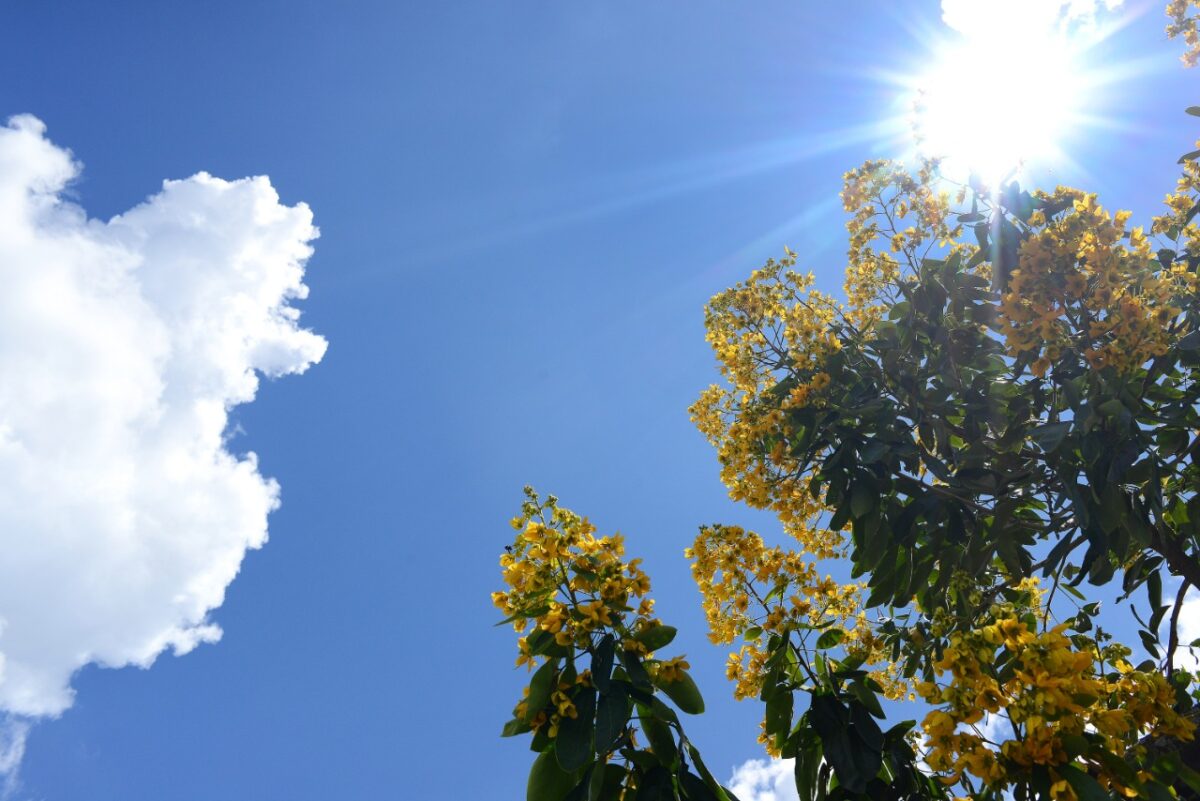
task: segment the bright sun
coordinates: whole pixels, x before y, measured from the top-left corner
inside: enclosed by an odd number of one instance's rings
[[[1080,3],[1058,3],[1053,0],[1011,0],[1007,3],[980,3],[962,0],[944,2],[945,20],[960,34],[954,41],[935,47],[931,68],[908,81],[916,94],[914,128],[922,155],[943,158],[946,173],[962,176],[973,172],[993,186],[1023,166],[1054,164],[1066,159],[1065,148],[1087,118],[1086,110],[1098,81],[1085,66],[1086,49],[1102,35],[1091,17],[1081,22],[1070,13]]]

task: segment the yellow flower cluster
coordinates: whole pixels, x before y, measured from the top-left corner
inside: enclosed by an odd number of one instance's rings
[[[1200,215],[1195,214],[1200,202],[1200,159],[1194,158],[1183,162],[1183,172],[1177,182],[1176,190],[1164,199],[1169,212],[1153,218],[1152,233],[1166,238],[1174,243],[1174,247],[1194,257],[1200,254]],[[1195,146],[1200,151],[1200,141],[1196,141]]]
[[[1195,725],[1174,710],[1175,692],[1161,672],[1133,670],[1123,659],[1129,650],[1113,644],[1103,649],[1084,635],[1067,636],[1067,624],[1038,631],[1035,599],[1032,607],[994,606],[991,623],[969,632],[953,634],[935,670],[950,675],[949,683],[919,682],[916,689],[924,700],[937,706],[923,721],[929,751],[925,761],[950,785],[968,773],[997,791],[1028,778],[1036,766],[1048,768],[1055,784],[1064,778],[1055,768],[1080,763],[1106,787],[1130,797],[1137,792],[1120,781],[1101,761],[1091,759],[1079,746],[1085,732],[1095,732],[1109,754],[1124,755],[1145,735],[1192,739]],[[985,713],[1007,718],[1012,737],[998,742],[987,739],[979,727]],[[1056,798],[1074,798],[1065,782],[1057,787]],[[1096,655],[1115,665],[1107,672]]]
[[[773,507],[802,539],[826,540],[817,550],[829,551],[840,538],[806,530],[807,522],[823,510],[808,493],[808,480],[788,471],[787,442],[796,434],[788,411],[822,403],[822,394],[831,380],[821,369],[825,358],[841,346],[832,324],[838,310],[832,299],[812,288],[813,278],[792,272],[797,256],[789,251],[782,261],[771,260],[746,281],[715,297],[706,310],[707,337],[717,355],[722,371],[733,387],[710,386],[689,410],[694,423],[717,449],[722,478],[733,498],[757,507]]]
[[[930,253],[973,249],[952,243],[962,233],[960,225],[950,225],[950,196],[936,189],[936,162],[925,161],[914,175],[893,162],[871,161],[846,174],[842,199],[851,216],[847,226],[851,238],[844,286],[848,303],[842,304],[814,287],[814,277],[794,271],[798,256],[789,249],[782,260],[771,259],[744,282],[715,296],[705,309],[706,335],[729,386],[710,385],[689,410],[694,423],[718,451],[722,479],[734,500],[774,510],[793,534],[818,558],[835,555],[840,536],[813,531],[813,521],[825,509],[809,495],[809,477],[795,470],[795,455],[787,450],[796,433],[790,411],[821,405],[831,380],[825,369],[828,359],[842,348],[843,337],[870,326],[898,296],[898,281],[914,272]]]
[[[682,680],[685,675],[685,671],[689,669],[690,665],[682,655],[668,659],[658,661],[649,667],[650,674],[665,683],[674,683]]]
[[[586,670],[572,678],[566,673],[560,674],[553,690],[550,695],[550,707],[539,710],[530,722],[530,729],[536,732],[546,727],[547,737],[552,738],[557,736],[560,724],[565,719],[578,719],[578,711],[571,699],[569,693],[576,686],[590,686],[590,672]],[[527,717],[528,704],[527,700],[531,689],[527,686],[523,692],[524,699],[513,710],[514,717],[523,719]]]
[[[1192,68],[1200,62],[1200,13],[1192,13],[1200,11],[1200,0],[1170,0],[1166,8],[1166,14],[1171,19],[1166,29],[1168,38],[1182,37],[1187,48],[1182,58],[1185,65]]]
[[[769,635],[794,633],[814,636],[833,626],[844,632],[842,643],[848,653],[861,656],[866,663],[884,662],[879,643],[861,611],[861,585],[839,583],[828,576],[820,577],[813,562],[796,552],[767,546],[759,535],[736,526],[704,526],[686,555],[693,560],[692,573],[701,591],[712,642],[719,644],[731,643],[739,636],[748,635],[748,642],[728,657],[726,677],[735,682],[735,698],[755,697],[761,690]],[[875,676],[887,689],[890,697],[900,697],[904,686],[890,677],[885,666]]]
[[[794,271],[798,256],[788,249],[783,260],[771,259],[744,282],[715,296],[705,310],[706,338],[715,351],[722,373],[739,392],[755,393],[774,385],[782,372],[818,372],[825,356],[840,348],[840,341],[828,329],[839,308],[831,297],[813,289],[813,274],[802,275]]]
[[[574,653],[592,648],[605,633],[612,632],[624,649],[652,656],[636,636],[662,623],[654,618],[649,579],[639,566],[641,559],[624,560],[624,539],[618,534],[597,538],[595,526],[585,518],[559,506],[553,495],[543,502],[528,488],[521,516],[510,521],[519,534],[500,559],[506,590],[492,593],[493,604],[509,617],[520,637],[517,665],[533,668],[551,636],[555,647]],[[590,681],[586,670],[573,678],[566,670],[560,676],[549,706],[530,723],[535,731],[548,722],[550,737],[555,736],[561,718],[575,716],[566,692],[574,685]],[[687,668],[676,660],[664,668],[669,672]],[[515,716],[525,719],[527,711],[522,701]]]
[[[1110,367],[1125,373],[1166,352],[1175,335],[1168,327],[1181,313],[1179,296],[1196,291],[1198,278],[1181,264],[1163,268],[1158,262],[1141,227],[1126,231],[1129,211],[1111,215],[1096,203],[1096,196],[1061,187],[1046,202],[1070,201],[1069,212],[1047,220],[1039,211],[1029,220],[1033,229],[1020,249],[1018,268],[1013,271],[1001,303],[998,318],[1009,355],[1032,358],[1031,372],[1039,376],[1062,357],[1083,357],[1095,369]]]
[[[843,206],[851,215],[847,224],[849,247],[844,289],[847,297],[846,316],[857,328],[864,328],[879,318],[887,301],[895,301],[895,286],[902,276],[901,257],[911,271],[936,248],[943,248],[963,233],[960,225],[950,223],[950,195],[937,189],[937,161],[924,160],[914,176],[899,163],[874,159],[845,174],[842,194]]]
[[[845,537],[826,525],[829,510],[811,490],[813,475],[800,469],[799,455],[788,450],[798,437],[795,411],[823,405],[831,380],[825,365],[842,348],[842,338],[870,327],[898,297],[898,282],[915,272],[923,259],[961,234],[961,226],[950,224],[950,197],[936,189],[936,162],[924,162],[914,175],[893,162],[872,161],[846,174],[842,200],[851,216],[847,226],[850,236],[844,305],[815,288],[813,276],[796,272],[797,255],[789,249],[782,260],[771,259],[744,282],[714,297],[704,311],[707,337],[729,386],[711,385],[690,409],[693,422],[717,450],[722,479],[733,499],[774,511],[800,547],[798,552],[766,547],[759,536],[736,527],[706,527],[688,552],[703,599],[713,642],[726,643],[756,630],[760,633],[730,656],[727,674],[736,683],[735,696],[742,699],[760,692],[769,635],[833,624],[846,633],[841,645],[870,663],[883,663],[873,674],[890,697],[901,697],[905,688],[879,653],[876,639],[861,610],[861,585],[839,583],[817,574],[816,561],[845,555]]]

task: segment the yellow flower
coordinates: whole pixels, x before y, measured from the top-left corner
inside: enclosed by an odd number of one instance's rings
[[[610,611],[603,601],[598,600],[582,604],[579,608],[580,613],[584,616],[585,624],[590,624],[591,626],[610,625],[613,623]]]
[[[656,674],[658,678],[666,682],[672,683],[681,680],[684,676],[684,671],[691,667],[682,655],[667,660],[661,661],[656,668]]]

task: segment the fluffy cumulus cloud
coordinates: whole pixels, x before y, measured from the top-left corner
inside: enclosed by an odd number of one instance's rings
[[[795,787],[793,759],[773,759],[767,760],[751,759],[735,769],[732,777],[727,785],[740,801],[798,801],[798,794]]]
[[[1112,10],[1123,4],[1123,0],[941,0],[942,17],[945,24],[969,39],[980,38],[993,39],[999,34],[1017,41],[1031,31],[1045,31],[1080,25],[1085,26],[1093,24],[1102,12]]]
[[[283,206],[266,177],[227,182],[204,174],[164,183],[160,193],[106,222],[91,219],[62,194],[80,170],[69,152],[50,143],[39,120],[22,115],[0,129],[0,476],[0,710],[14,719],[56,715],[72,704],[71,676],[85,664],[149,666],[165,649],[181,654],[222,634],[209,613],[220,604],[247,551],[266,542],[268,513],[278,505],[279,486],[259,473],[254,454],[236,455],[226,445],[228,410],[254,398],[260,377],[300,373],[323,356],[325,340],[300,326],[292,300],[306,296],[302,270],[317,233],[307,206]],[[21,727],[10,725],[0,749],[0,770],[19,760]]]

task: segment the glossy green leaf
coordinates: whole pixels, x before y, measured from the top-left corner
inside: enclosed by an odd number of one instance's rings
[[[688,801],[718,801],[716,794],[711,790],[702,778],[688,771],[684,771],[679,776],[679,781],[684,797]]]
[[[576,693],[573,699],[577,714],[575,718],[565,717],[560,721],[555,749],[559,765],[568,772],[576,771],[593,762],[596,701],[596,691],[591,688],[585,688]]]
[[[528,777],[527,790],[527,801],[563,801],[577,783],[577,776],[562,769],[551,750],[542,752],[535,760]]]
[[[735,797],[718,783],[703,761],[701,754],[696,747],[688,743],[687,748],[688,755],[696,769],[719,801],[738,801]]]
[[[593,773],[592,781],[589,786],[588,801],[617,801],[628,770],[617,764],[611,763],[601,766],[598,762]],[[602,766],[603,770],[599,770]]]
[[[591,664],[592,680],[596,687],[603,692],[609,689],[610,679],[615,657],[615,640],[612,634],[605,634],[597,646]]]
[[[638,704],[639,724],[650,744],[656,757],[664,767],[673,767],[679,758],[674,738],[668,725],[652,715],[649,708],[643,705]]]
[[[506,723],[502,729],[501,737],[509,737],[518,735],[529,732],[531,728],[528,722],[522,719],[513,719]]]
[[[1030,431],[1030,437],[1044,452],[1051,453],[1057,450],[1071,430],[1072,422],[1056,422],[1041,425],[1034,428]]]
[[[642,687],[649,688],[651,685],[651,680],[644,666],[641,656],[631,651],[622,650],[620,656],[622,664],[631,681],[635,687]]]
[[[526,708],[525,721],[531,722],[549,701],[556,682],[557,660],[551,659],[542,665],[533,675],[530,682],[530,690],[526,700]]]
[[[639,779],[639,785],[634,801],[674,801],[675,797],[671,773],[661,766],[657,766]]]
[[[643,644],[650,651],[656,651],[666,646],[675,638],[677,631],[675,627],[660,624],[641,631],[635,635],[635,639]]]
[[[848,688],[860,704],[869,711],[872,716],[883,719],[885,716],[879,700],[877,694],[860,681],[854,681],[848,685]]]
[[[703,713],[705,708],[704,701],[696,683],[686,671],[681,671],[679,680],[667,682],[669,681],[656,680],[656,684],[681,711],[694,715]]]
[[[839,628],[832,628],[823,632],[817,641],[815,647],[822,650],[831,648],[839,644],[844,639],[846,634],[844,630]]]
[[[793,712],[793,696],[790,691],[784,690],[772,694],[766,702],[764,721],[766,735],[777,740],[788,733],[791,729]]]
[[[1110,794],[1104,790],[1094,778],[1078,768],[1071,765],[1063,765],[1056,768],[1059,773],[1068,783],[1075,792],[1080,801],[1112,801]]]
[[[833,696],[821,694],[813,696],[809,714],[815,730],[820,738],[824,758],[833,768],[839,783],[851,793],[864,793],[868,782],[875,777],[882,765],[882,753],[872,749],[867,741],[878,729],[877,725],[872,732],[863,731],[861,736],[851,736],[852,729],[849,711]],[[869,715],[864,715],[868,721],[874,722]]]
[[[597,704],[595,726],[595,746],[598,753],[602,754],[609,753],[625,729],[631,710],[631,703],[622,683],[613,682],[608,692],[600,694]]]

